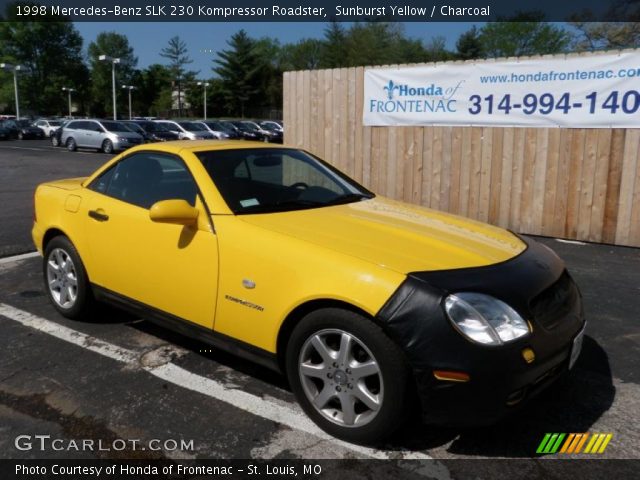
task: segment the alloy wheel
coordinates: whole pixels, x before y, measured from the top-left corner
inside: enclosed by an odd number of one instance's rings
[[[344,427],[360,427],[369,423],[374,419],[382,406],[384,389],[381,371],[378,362],[364,343],[354,335],[339,329],[325,329],[312,334],[301,347],[298,365],[299,375],[305,395],[317,412],[330,421]]]
[[[67,309],[74,307],[78,294],[78,280],[75,266],[72,259],[67,252],[60,248],[56,248],[51,251],[47,260],[47,283],[51,296],[58,306]]]

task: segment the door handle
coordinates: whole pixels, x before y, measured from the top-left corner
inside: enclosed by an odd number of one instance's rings
[[[106,221],[110,218],[109,217],[108,215],[97,210],[89,210],[88,213],[89,217],[102,222],[102,221]]]

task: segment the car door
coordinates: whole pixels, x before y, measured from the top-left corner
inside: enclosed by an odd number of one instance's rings
[[[74,130],[72,134],[70,134],[74,139],[78,147],[87,147],[87,138],[86,131],[89,126],[89,122],[84,121],[75,122],[72,126],[73,130]]]
[[[89,208],[86,220],[86,230],[90,253],[86,267],[92,283],[128,298],[208,328],[213,328],[218,279],[218,248],[217,239],[194,180],[182,158],[157,152],[136,152],[124,158],[93,181],[89,187]],[[199,210],[197,224],[193,226],[154,222],[150,218],[149,209],[155,202],[170,199],[183,199]]]
[[[102,128],[97,122],[91,121],[87,121],[84,132],[86,146],[90,148],[100,148],[102,140]]]

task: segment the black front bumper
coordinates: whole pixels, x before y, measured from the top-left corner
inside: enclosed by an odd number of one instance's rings
[[[390,336],[402,347],[413,370],[424,419],[428,423],[453,425],[479,425],[492,423],[515,410],[546,387],[567,370],[573,341],[585,325],[580,293],[559,258],[544,246],[527,239],[527,250],[507,262],[483,267],[442,271],[412,273],[377,315],[377,319]],[[443,309],[443,302],[448,294],[462,291],[478,292],[494,296],[508,304],[530,323],[533,332],[529,335],[506,345],[490,347],[471,342],[452,326]],[[465,372],[471,377],[466,383],[435,379],[434,370]],[[533,350],[536,359],[529,364],[523,357],[525,347]]]

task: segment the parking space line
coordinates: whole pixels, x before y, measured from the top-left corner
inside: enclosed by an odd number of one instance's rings
[[[66,152],[66,149],[58,147],[28,147],[14,146],[0,145],[0,149],[28,150],[29,151],[40,151],[47,152],[54,151],[62,153]],[[85,152],[77,151],[73,154],[89,155],[93,155],[95,152]]]
[[[40,253],[36,251],[37,252],[33,252],[22,254],[16,255],[8,257],[0,258],[0,264],[3,264],[16,262],[22,260],[36,257],[40,256]]]
[[[277,403],[235,388],[230,388],[215,380],[195,374],[170,362],[157,366],[144,367],[140,364],[139,359],[144,352],[138,352],[115,345],[6,304],[0,302],[0,316],[99,354],[130,366],[137,367],[163,380],[186,389],[208,396],[260,417],[312,435],[359,454],[373,459],[420,460],[432,460],[432,457],[421,452],[405,452],[380,450],[356,445],[336,439],[320,429],[301,411],[297,405]],[[449,478],[449,473],[445,466],[435,462],[430,466],[428,475],[444,479]]]
[[[48,149],[39,147],[30,147],[12,146],[0,145],[0,148],[13,149],[21,150],[40,151],[48,151]]]

